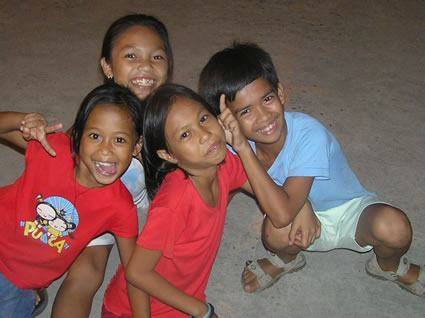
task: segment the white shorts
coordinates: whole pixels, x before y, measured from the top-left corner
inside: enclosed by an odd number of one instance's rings
[[[115,238],[113,234],[109,233],[105,233],[101,235],[92,240],[87,246],[88,247],[92,246],[105,245],[111,245],[115,244]]]
[[[372,196],[363,196],[365,197],[356,198],[334,208],[324,211],[315,211],[315,213],[321,223],[321,236],[309,247],[304,250],[311,251],[331,251],[329,250],[340,248],[353,250],[359,252],[367,252],[371,250],[373,246],[359,246],[355,239],[355,235],[359,219],[362,213],[367,206],[378,203],[385,203]]]

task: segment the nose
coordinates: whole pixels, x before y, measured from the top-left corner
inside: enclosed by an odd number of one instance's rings
[[[256,109],[258,121],[266,121],[268,119],[269,115],[269,113],[265,107],[261,106]]]
[[[201,127],[200,132],[200,143],[202,144],[208,141],[212,135],[211,132],[207,129],[203,127]]]
[[[107,140],[103,140],[100,145],[99,150],[99,152],[103,155],[110,155],[112,152],[112,147],[111,142],[110,142]]]
[[[151,68],[151,66],[150,59],[146,58],[143,58],[143,57],[139,59],[138,68],[140,70],[146,70]]]

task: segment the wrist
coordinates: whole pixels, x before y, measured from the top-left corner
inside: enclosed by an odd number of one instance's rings
[[[206,303],[208,310],[202,317],[203,318],[209,318],[213,317],[214,313],[214,308],[212,304],[208,303]],[[190,318],[194,318],[194,316],[190,316]],[[199,317],[201,318],[201,316]]]

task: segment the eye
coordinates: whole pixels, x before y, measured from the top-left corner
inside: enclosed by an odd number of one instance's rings
[[[264,102],[266,102],[266,103],[272,100],[274,97],[273,95],[269,95],[264,98]]]
[[[190,136],[190,132],[187,131],[183,133],[180,138],[183,139],[185,139]]]
[[[203,115],[200,120],[200,123],[204,123],[208,118],[210,116],[206,115]]]
[[[116,139],[115,137],[115,142],[118,143],[125,143],[126,141],[126,139],[122,137],[117,137]]]
[[[160,55],[156,55],[152,57],[154,58],[152,59],[157,60],[163,60],[166,58]]]
[[[136,57],[137,56],[133,53],[129,53],[125,55],[125,57],[131,59],[135,59]]]
[[[90,138],[94,140],[97,140],[101,137],[96,133],[90,133],[89,135],[89,139]]]
[[[242,110],[239,112],[239,117],[241,117],[250,113],[252,111],[248,108],[246,108]]]

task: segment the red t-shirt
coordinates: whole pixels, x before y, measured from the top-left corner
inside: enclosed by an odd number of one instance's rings
[[[158,263],[155,270],[176,287],[204,302],[206,298],[205,291],[214,261],[218,251],[224,227],[228,201],[229,192],[242,186],[247,182],[247,177],[239,157],[228,151],[225,161],[218,169],[218,174],[220,186],[220,194],[219,205],[213,208],[206,205],[190,179],[185,177],[181,170],[177,170],[167,175],[162,186],[150,206],[147,221],[136,243],[146,249],[155,250],[161,250],[163,254]],[[118,315],[132,315],[127,295],[126,284],[121,266],[108,287],[104,300],[104,304],[108,310]],[[187,317],[188,315],[177,310],[151,297],[151,317]]]
[[[69,137],[61,133],[48,136],[49,142],[57,152],[57,157],[52,157],[35,141],[29,142],[26,154],[26,167],[24,173],[14,184],[0,188],[0,213],[2,217],[0,224],[0,271],[17,286],[24,289],[46,287],[65,272],[79,254],[93,238],[109,230],[118,236],[127,238],[137,236],[138,228],[137,212],[130,194],[120,180],[102,188],[86,188],[77,183],[74,177],[74,165],[71,154]]]

